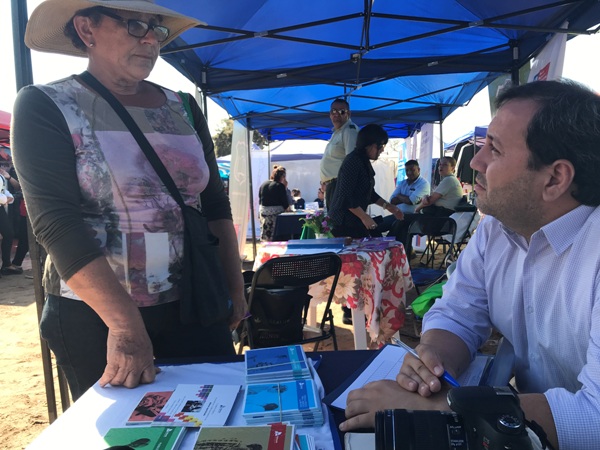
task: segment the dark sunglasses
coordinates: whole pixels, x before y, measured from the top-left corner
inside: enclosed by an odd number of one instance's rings
[[[343,116],[344,115],[348,112],[346,109],[338,109],[332,108],[330,111],[331,114],[338,114]]]
[[[134,37],[141,38],[145,37],[150,30],[154,31],[155,38],[160,43],[164,42],[169,37],[170,31],[167,27],[160,25],[153,25],[137,19],[126,19],[114,13],[106,11],[102,11],[101,14],[120,22],[125,23],[127,27],[128,34]]]

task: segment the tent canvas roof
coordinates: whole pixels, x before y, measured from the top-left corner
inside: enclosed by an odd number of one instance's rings
[[[565,21],[569,21],[569,34],[590,33],[586,30],[600,22],[600,2],[589,0],[503,0],[404,0],[346,0],[342,2],[324,2],[320,0],[255,0],[210,2],[191,2],[187,0],[156,0],[161,4],[206,21],[208,25],[188,30],[162,50],[163,57],[247,126],[261,130],[273,139],[322,137],[328,101],[351,92],[353,116],[363,122],[382,122],[399,137],[411,132],[422,121],[442,121],[452,110],[468,100],[497,74],[514,73],[545,45],[548,39]],[[443,92],[427,86],[431,80],[444,81],[447,86],[465,86],[461,95],[435,95]],[[412,92],[430,97],[422,103],[415,103]],[[362,97],[369,101],[366,107],[355,105]],[[311,91],[309,98],[300,97],[298,91]],[[385,84],[395,80],[397,89]],[[398,102],[385,104],[390,98]]]

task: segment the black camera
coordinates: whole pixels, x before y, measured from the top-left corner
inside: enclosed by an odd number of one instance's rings
[[[448,402],[453,412],[433,411],[410,411],[401,409],[378,411],[375,417],[375,428],[376,450],[528,450],[533,449],[526,427],[524,415],[520,407],[518,398],[509,387],[474,386],[451,389],[448,394]]]

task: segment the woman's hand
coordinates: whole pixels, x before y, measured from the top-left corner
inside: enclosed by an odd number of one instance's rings
[[[393,205],[388,208],[388,211],[390,211],[396,219],[397,220],[402,220],[404,219],[404,215],[403,213],[397,206]]]
[[[377,225],[373,218],[365,214],[363,218],[361,219],[363,224],[368,230],[372,230],[377,228]]]
[[[102,388],[108,384],[114,386],[124,386],[131,389],[141,384],[152,383],[159,370],[154,366],[153,349],[144,325],[140,320],[142,326],[132,326],[122,330],[116,330],[109,328],[107,343],[107,364],[104,373],[98,382]]]
[[[241,321],[245,318],[248,312],[248,305],[244,295],[243,294],[240,300],[239,296],[233,299],[233,312],[229,322],[229,326],[231,330],[235,330],[239,325]]]

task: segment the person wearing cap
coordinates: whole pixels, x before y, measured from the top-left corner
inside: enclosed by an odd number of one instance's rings
[[[231,332],[247,312],[240,262],[230,206],[219,175],[208,126],[196,102],[189,96],[191,116],[186,112],[181,95],[144,80],[149,76],[159,55],[160,48],[201,22],[145,0],[45,0],[33,12],[26,28],[25,43],[33,50],[88,57],[88,72],[107,88],[127,109],[164,164],[188,206],[199,207],[199,199],[211,231],[220,240],[220,256],[233,305],[230,319],[205,327],[180,322],[178,287],[183,259],[183,222],[179,205],[171,197],[128,129],[107,102],[76,75],[45,85],[26,86],[19,93],[14,106],[12,140],[15,163],[35,235],[49,255],[44,276],[46,297],[40,329],[65,373],[74,400],[94,384],[132,387],[155,380],[154,358],[234,354]]]

